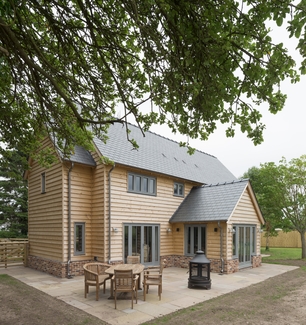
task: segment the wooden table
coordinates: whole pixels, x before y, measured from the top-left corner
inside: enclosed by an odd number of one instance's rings
[[[118,265],[114,265],[109,268],[105,270],[105,273],[112,275],[114,275],[116,269],[117,270],[133,270],[133,275],[139,275],[138,284],[138,289],[141,290],[141,286],[140,275],[143,271],[144,269],[144,265],[140,264],[116,264]],[[111,295],[109,298],[109,299],[113,299],[113,282],[111,279]]]

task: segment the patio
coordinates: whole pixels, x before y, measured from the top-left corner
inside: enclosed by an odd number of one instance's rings
[[[165,268],[163,275],[163,289],[161,301],[158,300],[157,287],[150,288],[146,301],[143,301],[143,291],[138,291],[138,304],[134,304],[134,309],[130,308],[131,304],[130,300],[117,300],[117,311],[114,307],[114,301],[107,298],[110,296],[109,283],[107,285],[106,294],[101,289],[99,302],[95,300],[95,289],[91,287],[89,293],[88,298],[84,299],[84,279],[82,275],[71,279],[63,279],[54,277],[44,273],[20,266],[13,267],[6,269],[0,268],[0,274],[7,274],[21,281],[88,313],[93,315],[111,324],[140,324],[144,322],[180,309],[185,308],[204,301],[265,280],[271,277],[296,269],[296,267],[280,265],[264,264],[261,267],[244,269],[236,273],[229,275],[220,275],[215,273],[211,273],[212,285],[210,290],[192,289],[188,289],[188,276],[187,269],[175,268]]]

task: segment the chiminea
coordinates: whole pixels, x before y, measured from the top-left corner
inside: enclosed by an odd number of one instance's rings
[[[210,268],[210,260],[207,259],[203,251],[197,251],[195,256],[189,263],[189,273],[188,288],[202,288],[211,289]]]

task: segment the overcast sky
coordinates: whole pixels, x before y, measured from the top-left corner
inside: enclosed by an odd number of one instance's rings
[[[278,163],[282,157],[285,157],[288,161],[306,154],[306,111],[305,107],[306,85],[306,77],[304,76],[298,84],[291,84],[290,81],[285,81],[281,87],[282,91],[288,95],[284,109],[275,115],[271,114],[264,105],[259,108],[263,116],[262,120],[266,126],[264,133],[264,142],[260,145],[254,146],[251,140],[244,135],[237,129],[235,138],[226,138],[225,131],[225,126],[221,125],[219,129],[211,136],[208,141],[191,141],[191,145],[197,149],[215,156],[238,178],[251,167],[254,166],[259,167],[260,163],[273,162]],[[274,28],[274,36],[276,42],[284,42],[290,53],[297,60],[298,66],[300,59],[299,54],[295,49],[297,42],[296,40],[289,40],[287,32],[278,28]],[[168,131],[166,127],[155,126],[150,129],[152,131],[177,141],[186,141],[186,138],[175,135]]]
[[[237,129],[235,138],[227,138],[225,134],[225,127],[221,125],[219,129],[211,136],[208,141],[191,141],[191,145],[197,149],[217,157],[236,177],[239,177],[251,167],[254,166],[260,167],[260,163],[271,162],[278,163],[283,156],[289,161],[293,158],[297,158],[306,153],[305,147],[306,135],[306,114],[304,97],[306,92],[305,85],[305,78],[298,84],[292,85],[288,82],[283,90],[289,95],[285,106],[283,110],[275,115],[271,114],[267,110],[262,111],[263,117],[263,122],[267,125],[264,134],[264,142],[260,145],[254,146],[251,140],[244,135]],[[186,138],[172,134],[166,127],[154,126],[150,130],[176,141],[186,140]]]

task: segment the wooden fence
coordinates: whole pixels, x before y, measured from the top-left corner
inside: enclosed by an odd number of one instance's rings
[[[278,231],[278,236],[269,238],[269,247],[290,248],[301,248],[301,240],[300,235],[297,231],[293,231],[286,233],[282,231]],[[266,239],[265,234],[263,231],[261,238],[261,246],[264,247],[266,246]]]
[[[21,265],[27,266],[28,246],[28,240],[22,239],[1,239],[0,242],[0,268],[2,267],[6,268],[10,266]]]

